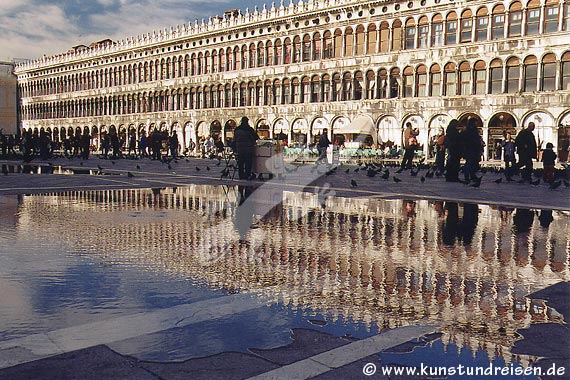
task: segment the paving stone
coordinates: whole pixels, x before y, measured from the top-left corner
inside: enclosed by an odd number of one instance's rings
[[[293,342],[287,346],[266,350],[254,349],[250,349],[250,351],[270,361],[281,365],[285,365],[293,363],[297,361],[305,359],[320,353],[351,343],[350,340],[340,337],[335,337],[328,334],[313,330],[307,329],[293,329],[292,334]]]
[[[124,357],[104,346],[97,346],[91,348],[63,354],[49,358],[0,370],[0,379],[21,380],[143,380],[158,380],[159,378],[146,370],[138,367],[135,361]]]

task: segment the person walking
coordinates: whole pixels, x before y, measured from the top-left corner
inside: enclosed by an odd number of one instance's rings
[[[459,121],[455,119],[452,119],[449,124],[446,130],[445,146],[448,152],[448,157],[445,169],[445,177],[447,182],[460,182],[458,177],[460,168],[460,162],[462,155],[462,145],[460,139],[460,135],[458,130],[459,126]]]
[[[465,164],[463,168],[464,180],[467,183],[477,178],[476,173],[479,168],[481,157],[483,150],[482,141],[477,129],[477,119],[472,118],[467,122],[467,127],[463,135]]]
[[[412,128],[411,122],[407,122],[403,138],[404,155],[401,163],[400,168],[397,172],[398,173],[402,172],[405,169],[410,169],[412,168],[414,153],[417,146],[417,140],[416,136],[419,136],[419,131]]]
[[[542,152],[543,172],[543,181],[551,184],[554,182],[555,164],[557,157],[556,153],[553,150],[553,144],[549,142],[546,145],[546,149]]]
[[[326,159],[326,155],[328,147],[332,144],[331,143],[328,137],[328,131],[325,127],[325,129],[323,129],[321,135],[319,136],[319,140],[317,144],[318,157],[316,162],[317,164],[321,162],[322,160]]]
[[[507,132],[505,138],[501,143],[503,150],[504,159],[505,165],[505,175],[508,179],[512,177],[513,168],[515,164],[515,144],[510,132]]]
[[[534,122],[530,122],[527,127],[520,132],[515,139],[516,151],[519,157],[519,160],[515,167],[519,170],[524,167],[524,170],[521,171],[521,176],[522,178],[520,182],[531,181],[531,177],[533,168],[533,162],[532,160],[537,158],[537,145],[535,137],[533,133],[535,126]]]
[[[445,157],[445,134],[443,128],[440,128],[439,132],[436,138],[435,145],[435,164],[436,170],[440,173],[444,173]]]
[[[172,159],[176,159],[178,158],[178,154],[179,142],[178,137],[176,131],[173,131],[168,141],[169,145],[170,152]]]
[[[252,174],[254,149],[256,142],[259,138],[258,134],[255,131],[249,124],[249,119],[244,116],[241,120],[240,124],[234,131],[234,143],[236,149],[239,178],[248,180],[251,179]]]
[[[148,145],[148,141],[146,135],[146,131],[142,130],[140,138],[138,144],[138,149],[139,157],[148,157],[148,150],[147,152]]]

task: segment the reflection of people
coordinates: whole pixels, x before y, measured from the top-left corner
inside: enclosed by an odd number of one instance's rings
[[[520,233],[529,231],[533,223],[534,217],[534,212],[528,209],[516,209],[513,219],[513,222],[515,226],[515,232]]]
[[[249,186],[244,186],[240,185],[238,188],[238,192],[239,198],[234,220],[234,227],[240,236],[240,240],[246,240],[247,234],[253,222],[254,209],[253,209],[255,203],[251,202],[246,202],[253,192],[253,188]]]
[[[409,200],[404,200],[403,203],[403,215],[409,218],[414,217],[416,213],[415,209],[416,207],[416,202]]]
[[[470,204],[468,203],[463,205],[463,217],[459,227],[459,234],[465,246],[471,243],[473,238],[478,221],[479,210],[477,204]]]
[[[240,179],[250,179],[252,173],[254,149],[256,142],[259,138],[258,134],[255,131],[248,123],[249,119],[244,116],[241,120],[240,125],[234,130],[234,141],[237,155],[238,173]]]
[[[454,202],[446,202],[444,207],[446,216],[444,221],[442,225],[442,240],[444,244],[449,245],[454,245],[457,234],[457,230],[459,218],[458,213],[458,204]]]
[[[553,220],[552,210],[541,210],[540,214],[538,220],[539,218],[540,225],[545,228],[548,228],[554,219]]]

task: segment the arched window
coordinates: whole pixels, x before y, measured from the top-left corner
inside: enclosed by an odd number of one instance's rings
[[[570,52],[565,52],[562,56],[561,60],[562,62],[561,73],[561,77],[562,85],[561,89],[566,91],[570,90]]]
[[[301,102],[307,104],[305,103],[310,103],[311,99],[311,82],[309,77],[306,76],[302,78],[301,83]]]
[[[281,82],[278,78],[273,82],[274,100],[274,105],[280,104],[284,104],[282,87]]]
[[[292,54],[293,58],[292,61],[293,63],[297,63],[301,62],[301,39],[299,36],[295,36],[293,40],[293,50]]]
[[[255,88],[255,105],[258,106],[264,105],[263,92],[263,82],[260,80],[259,79],[256,83]]]
[[[375,54],[376,52],[377,36],[377,31],[376,24],[370,24],[368,27],[367,31],[368,39],[367,54]]]
[[[257,48],[255,44],[251,43],[249,47],[249,56],[248,58],[249,68],[253,68],[256,67],[257,61]]]
[[[444,44],[444,25],[442,16],[438,12],[432,19],[432,46],[440,46]]]
[[[379,88],[378,91],[379,98],[384,99],[388,98],[389,92],[389,81],[388,74],[386,69],[381,69],[378,71],[377,80]]]
[[[334,58],[338,58],[342,57],[342,42],[343,38],[341,29],[336,29],[334,33]]]
[[[291,47],[291,42],[290,38],[286,38],[283,45],[283,57],[284,55],[283,63],[286,64],[292,63],[291,62],[291,52],[292,54]]]
[[[282,104],[291,104],[291,83],[289,79],[285,79],[283,80],[282,91]]]
[[[532,92],[537,90],[538,59],[533,55],[532,55],[525,58],[524,63],[524,72],[523,91],[528,92]]]
[[[459,66],[459,84],[460,82],[459,91],[459,95],[471,95],[471,70],[470,66],[468,62],[462,62]]]
[[[421,65],[417,67],[416,72],[416,96],[418,97],[422,97],[427,96],[427,68],[425,65]]]
[[[247,84],[244,82],[243,81],[240,85],[239,100],[239,106],[247,106]]]
[[[295,77],[295,78],[292,79],[291,84],[291,104],[296,104],[301,102],[301,98],[300,83],[299,79]]]
[[[311,94],[310,98],[310,102],[319,102],[320,100],[320,94],[321,90],[320,79],[318,75],[314,75],[311,80],[311,91],[310,89]]]
[[[451,12],[447,15],[446,22],[446,27],[445,44],[448,45],[456,44],[457,40],[456,38],[457,34],[457,15],[455,12]]]
[[[342,96],[341,100],[345,101],[349,100],[353,100],[352,97],[353,84],[352,83],[352,77],[351,73],[346,72],[343,76],[342,91]]]
[[[531,0],[527,5],[527,11],[526,9],[527,14],[526,25],[526,35],[536,35],[539,33],[540,17],[540,0]]]
[[[357,71],[354,75],[354,88],[352,100],[358,100],[362,99],[364,83],[364,79],[363,74],[361,71]]]
[[[404,47],[406,50],[410,50],[415,48],[416,30],[415,22],[413,18],[409,18],[406,22],[405,31],[405,42]]]
[[[482,7],[477,11],[476,22],[476,31],[475,35],[476,41],[483,41],[487,40],[488,36],[488,25],[489,19],[488,12],[486,7]]]
[[[501,94],[503,91],[502,82],[503,84],[503,65],[501,59],[494,59],[490,64],[490,86],[491,94]]]
[[[413,97],[413,68],[409,66],[408,66],[404,68],[403,75],[403,97],[410,98],[408,97]]]
[[[389,50],[390,45],[389,36],[389,24],[385,21],[383,21],[380,25],[380,52],[388,52]]]
[[[331,100],[334,101],[339,101],[341,100],[342,86],[342,81],[340,75],[341,74],[335,73],[332,78],[332,95]]]
[[[542,82],[541,91],[551,91],[556,90],[556,81],[555,83],[556,75],[556,56],[551,53],[545,55],[542,59]]]
[[[492,40],[504,38],[505,18],[505,11],[504,7],[501,3],[493,8],[492,19],[492,25],[491,36]]]
[[[462,12],[461,17],[461,25],[460,38],[460,42],[464,43],[465,42],[471,42],[472,38],[472,17],[473,15],[471,10],[466,10]]]
[[[313,60],[321,60],[322,58],[322,43],[320,33],[316,32],[313,36],[313,50],[312,54],[313,56]]]
[[[444,96],[453,96],[457,95],[457,80],[456,65],[453,63],[447,63],[444,68],[444,81],[445,91]]]
[[[510,5],[509,10],[509,22],[508,37],[514,37],[521,36],[522,32],[522,6],[519,1],[515,1]]]
[[[559,2],[556,0],[547,0],[545,7],[544,24],[543,33],[550,33],[558,31],[559,9]]]
[[[441,94],[441,69],[439,65],[435,64],[430,67],[430,96],[440,96]]]
[[[239,47],[235,46],[233,51],[232,58],[230,63],[232,68],[230,69],[233,70],[237,70],[241,69],[241,62],[240,51]]]
[[[364,55],[365,53],[365,31],[364,26],[360,25],[359,24],[356,30],[356,55]]]
[[[345,49],[344,56],[346,57],[350,57],[354,55],[354,33],[352,28],[351,27],[347,27],[345,31],[344,39],[345,43]]]
[[[263,42],[259,42],[257,46],[257,67],[262,67],[266,65],[265,58],[265,47]]]
[[[275,41],[275,64],[278,65],[282,65],[284,61],[283,58],[284,51],[281,40],[279,39]]]
[[[331,80],[329,74],[324,74],[326,75],[323,75],[321,84],[322,88],[322,96],[321,101],[323,102],[327,102],[331,100]]]
[[[520,60],[516,57],[511,57],[506,64],[507,68],[506,73],[506,93],[516,93],[519,89],[520,65]]]
[[[325,59],[329,59],[333,57],[333,52],[334,54],[333,47],[333,43],[332,34],[330,31],[326,31],[323,35],[323,58]]]
[[[392,68],[390,72],[389,85],[389,98],[395,98],[399,97],[400,93],[400,84],[401,79],[400,74],[400,69],[396,67],[397,68]]]
[[[199,75],[203,74],[203,54],[200,52],[198,55],[197,61],[197,65],[196,74]]]
[[[402,49],[403,45],[403,31],[402,24],[400,20],[395,20],[393,23],[392,30],[393,36],[392,41],[392,45],[391,50],[393,51],[397,51]]]
[[[275,59],[273,43],[270,41],[269,40],[266,44],[266,53],[267,57],[266,61],[266,65],[269,66],[275,65]]]
[[[305,62],[311,61],[311,38],[308,34],[303,37],[302,52],[302,61]]]
[[[484,61],[477,61],[474,66],[475,92],[476,95],[481,95],[486,94],[486,65]]]
[[[427,16],[423,16],[419,19],[418,26],[418,48],[427,48],[428,46],[429,25]]]
[[[272,105],[274,104],[272,84],[271,79],[270,81],[269,79],[265,81],[264,86],[264,93],[263,104],[266,105]]]
[[[206,52],[204,57],[205,67],[204,65],[205,69],[204,74],[208,74],[212,72],[211,67],[211,61],[210,52]]]
[[[376,97],[376,76],[374,72],[375,71],[369,70],[366,74],[366,89],[365,98],[368,99],[375,99]]]

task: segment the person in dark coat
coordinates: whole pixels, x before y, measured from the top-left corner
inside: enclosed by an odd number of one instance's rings
[[[519,160],[515,167],[519,169],[525,167],[521,172],[522,180],[531,181],[531,176],[533,168],[533,162],[532,160],[537,158],[537,145],[533,130],[535,129],[535,125],[532,121],[525,130],[524,128],[517,136],[515,140],[516,151],[519,157]]]
[[[469,182],[476,178],[476,173],[479,167],[481,156],[483,150],[481,137],[479,135],[476,124],[478,119],[472,118],[468,122],[466,130],[463,134],[464,152],[465,163],[463,171],[465,182]]]
[[[414,130],[411,122],[407,122],[404,132],[403,140],[404,154],[398,173],[406,169],[411,169],[412,167],[414,154],[417,147],[417,137],[419,134],[419,130],[415,129]]]
[[[461,137],[458,130],[459,126],[459,121],[455,119],[452,119],[449,124],[446,131],[445,146],[448,152],[448,160],[447,160],[445,177],[447,182],[458,182],[459,180],[460,161],[462,156],[462,144],[460,139]]]
[[[318,141],[317,148],[319,157],[318,158],[316,162],[318,163],[324,159],[325,159],[327,150],[331,143],[328,137],[328,131],[325,127],[325,129],[323,129]]]
[[[252,173],[254,149],[256,142],[259,138],[258,134],[255,131],[248,123],[249,119],[246,117],[242,117],[240,124],[234,131],[234,144],[237,156],[238,174],[240,179],[250,179]]]
[[[509,132],[507,132],[505,138],[501,143],[503,148],[505,167],[505,175],[509,178],[511,177],[513,168],[515,164],[515,144]]]

